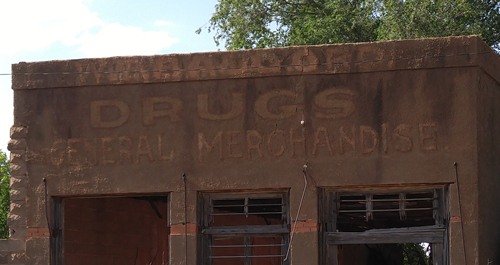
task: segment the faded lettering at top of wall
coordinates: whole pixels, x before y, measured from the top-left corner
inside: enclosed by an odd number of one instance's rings
[[[404,121],[380,121],[373,125],[365,124],[352,117],[356,110],[356,91],[344,88],[330,88],[317,93],[313,98],[310,113],[305,113],[304,104],[297,94],[289,90],[271,90],[261,94],[252,102],[246,101],[243,92],[231,92],[230,101],[223,103],[229,106],[223,111],[215,111],[210,108],[211,99],[208,93],[199,92],[195,97],[196,117],[187,113],[186,107],[189,102],[173,96],[139,97],[137,105],[120,99],[97,99],[89,102],[89,125],[94,130],[108,132],[108,136],[93,138],[74,138],[55,141],[50,149],[53,164],[58,165],[70,164],[74,165],[85,164],[108,166],[136,164],[167,161],[173,162],[180,157],[181,152],[187,153],[181,140],[173,138],[176,130],[182,130],[182,123],[196,123],[198,130],[190,135],[190,150],[195,161],[200,162],[235,160],[255,160],[304,157],[326,157],[384,155],[408,153],[413,151],[430,152],[438,150],[438,125],[435,121],[421,120],[411,124]],[[113,131],[123,126],[131,126],[143,128],[143,130],[130,130],[136,134],[118,135]],[[248,126],[230,122],[244,120],[248,116],[253,117],[254,123]],[[138,112],[141,121],[131,119],[132,114]],[[304,126],[299,122],[304,119],[312,122]],[[156,128],[155,133],[151,133],[151,128]],[[140,106],[135,110],[132,106]],[[279,125],[282,121],[290,121]]]

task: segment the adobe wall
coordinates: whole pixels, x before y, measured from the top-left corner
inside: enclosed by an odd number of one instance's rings
[[[500,73],[500,64],[496,61],[491,60],[489,64],[493,71],[491,72],[497,74],[480,73],[478,91],[479,96],[477,100],[478,108],[478,123],[477,134],[478,144],[479,190],[478,194],[479,198],[479,218],[478,222],[479,228],[479,264],[493,264],[500,261],[500,252],[498,246],[500,246],[500,229],[494,228],[500,221],[500,212],[498,209],[498,192],[500,189],[500,106],[500,80],[498,76]]]
[[[494,105],[488,97],[479,96],[485,90],[498,91],[498,58],[477,36],[374,43],[311,46],[245,51],[142,57],[121,57],[17,64],[13,66],[15,116],[10,149],[12,153],[12,196],[11,228],[16,230],[11,240],[0,244],[18,247],[11,251],[27,254],[6,264],[48,264],[49,233],[45,213],[45,178],[49,197],[168,193],[170,201],[170,240],[171,264],[196,264],[196,212],[197,192],[204,191],[268,190],[290,190],[290,215],[293,219],[298,208],[303,185],[302,170],[305,163],[310,182],[299,218],[298,232],[293,242],[292,264],[317,264],[318,254],[317,188],[396,187],[450,185],[451,239],[451,264],[464,264],[463,247],[467,248],[468,264],[480,264],[479,252],[498,256],[498,251],[485,247],[478,251],[480,237],[487,233],[479,228],[481,211],[489,211],[495,194],[492,189],[486,197],[478,197],[478,187],[483,188],[480,175],[489,178],[496,166],[490,163],[482,167],[477,161],[483,158],[477,151],[489,141],[480,139],[484,117],[478,114],[477,108]],[[456,161],[459,169],[461,216],[458,205],[454,165]],[[187,179],[187,216],[184,216],[184,173]],[[490,236],[487,242],[497,242],[498,236]],[[184,230],[189,232],[189,240],[184,242]],[[462,233],[467,238],[463,246]],[[185,255],[187,241],[189,255]]]

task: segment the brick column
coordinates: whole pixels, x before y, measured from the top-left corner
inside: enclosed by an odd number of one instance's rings
[[[195,215],[196,207],[196,192],[189,192],[188,189],[187,204],[188,208],[184,210],[184,195],[183,191],[179,192],[172,192],[170,195],[171,216],[170,217],[170,265],[192,265],[196,264],[197,254],[197,236],[196,213]],[[187,216],[183,215],[187,209]]]
[[[26,264],[26,259],[25,251],[26,247],[25,242],[27,221],[26,210],[27,171],[26,154],[27,146],[26,142],[27,128],[20,126],[13,126],[10,133],[11,139],[8,146],[10,152],[10,211],[8,215],[9,235],[9,239],[4,241],[0,241],[0,264]]]

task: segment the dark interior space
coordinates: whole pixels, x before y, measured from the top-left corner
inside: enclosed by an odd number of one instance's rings
[[[431,226],[436,224],[436,212],[439,208],[438,195],[432,190],[428,191],[392,193],[356,194],[356,193],[338,195],[337,202],[337,229],[340,231],[364,231],[372,229],[411,227]]]
[[[338,246],[338,265],[429,265],[433,264],[432,260],[431,249],[431,245],[427,244],[411,243],[404,244],[363,244],[341,245]]]
[[[153,265],[163,265],[168,264],[168,240],[169,230],[167,220],[167,198],[163,196],[145,196],[141,197],[113,197],[91,198],[67,198],[62,200],[63,210],[62,258],[65,265],[100,265],[144,264]]]
[[[419,265],[442,264],[444,235],[443,213],[444,209],[442,198],[444,191],[439,189],[430,189],[395,192],[368,192],[362,193],[350,192],[338,193],[333,202],[333,212],[336,219],[332,222],[335,226],[331,234],[336,244],[337,265]],[[433,263],[434,258],[437,263]]]

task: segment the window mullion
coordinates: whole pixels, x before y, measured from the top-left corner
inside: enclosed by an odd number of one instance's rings
[[[406,205],[406,197],[405,193],[401,193],[403,192],[399,193],[399,214],[400,220],[405,220],[406,218],[406,209],[405,211]]]
[[[251,241],[249,236],[245,236],[244,239],[244,256],[245,254],[244,260],[244,264],[247,265],[251,265],[251,255],[252,257],[251,248]]]
[[[366,200],[366,221],[369,222],[371,220],[373,220],[373,196],[372,194],[368,194],[365,196]]]
[[[249,199],[248,197],[245,197],[244,204],[244,209],[245,217],[248,218],[249,211],[248,207]]]

